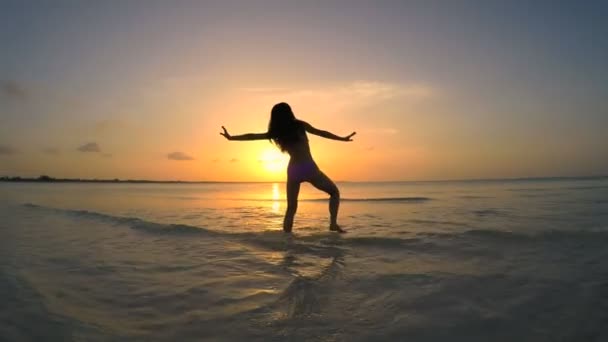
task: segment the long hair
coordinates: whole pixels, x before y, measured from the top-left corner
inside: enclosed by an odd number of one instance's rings
[[[283,151],[285,151],[287,147],[303,138],[301,132],[303,129],[301,122],[295,118],[290,106],[286,103],[282,102],[274,105],[271,111],[271,116],[268,127],[268,137]]]

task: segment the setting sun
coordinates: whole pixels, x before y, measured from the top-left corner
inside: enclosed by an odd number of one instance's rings
[[[262,151],[260,156],[259,161],[263,166],[265,171],[273,173],[284,172],[286,169],[289,158],[287,154],[282,153],[275,147],[267,147]]]

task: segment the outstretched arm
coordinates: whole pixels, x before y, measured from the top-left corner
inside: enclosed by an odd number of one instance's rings
[[[226,139],[231,140],[247,141],[248,140],[261,140],[268,139],[268,134],[266,133],[250,133],[239,135],[230,135],[224,126],[222,126],[223,132],[220,132],[220,135],[224,136]]]
[[[312,134],[320,136],[329,139],[343,141],[352,141],[352,135],[353,137],[356,133],[357,132],[353,132],[345,137],[341,137],[334,134],[330,132],[318,129],[309,124],[305,122],[303,122],[306,131]]]

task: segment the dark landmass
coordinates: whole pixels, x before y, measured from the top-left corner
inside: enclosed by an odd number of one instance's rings
[[[46,175],[42,175],[36,178],[20,177],[18,176],[14,177],[10,177],[6,176],[0,177],[0,182],[37,182],[60,183],[209,183],[211,182],[197,181],[199,182],[186,181],[182,181],[178,180],[172,181],[146,180],[135,180],[131,179],[123,180],[115,178],[116,179],[82,179],[78,178],[74,179],[70,178],[54,178]]]

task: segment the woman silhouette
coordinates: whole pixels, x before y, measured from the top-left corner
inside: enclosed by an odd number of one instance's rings
[[[289,234],[292,230],[293,220],[297,209],[300,184],[305,181],[310,183],[317,188],[329,194],[330,230],[342,233],[346,232],[337,224],[337,219],[340,197],[339,191],[335,183],[319,169],[312,157],[306,132],[326,138],[341,141],[351,141],[356,131],[344,137],[341,137],[329,132],[315,128],[306,122],[296,119],[288,103],[278,103],[272,109],[267,133],[251,133],[239,135],[230,135],[224,126],[222,126],[223,132],[219,134],[230,140],[256,140],[271,139],[283,152],[287,152],[290,157],[287,170],[287,182],[286,186],[287,200],[287,206],[283,226],[284,231]]]

